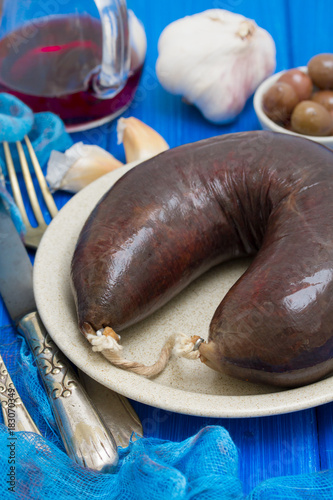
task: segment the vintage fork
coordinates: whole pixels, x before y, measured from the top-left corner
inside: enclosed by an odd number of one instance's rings
[[[13,192],[13,196],[21,214],[23,222],[26,228],[26,233],[24,238],[26,247],[37,249],[41,239],[47,227],[45,220],[42,213],[33,183],[29,168],[21,142],[17,140],[16,144],[23,176],[26,186],[31,206],[38,225],[36,228],[32,226],[27,215],[11,154],[8,142],[4,141],[3,145],[7,168],[9,178]],[[44,199],[47,207],[52,218],[57,214],[58,210],[53,198],[49,190],[38,160],[29,139],[26,135],[24,138],[37,179]]]

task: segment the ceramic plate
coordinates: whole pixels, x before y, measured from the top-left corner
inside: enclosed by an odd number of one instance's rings
[[[73,197],[64,207],[50,225],[43,238],[37,253],[34,269],[34,286],[38,310],[49,333],[58,346],[77,367],[105,386],[130,398],[149,405],[180,413],[213,417],[251,417],[277,414],[300,410],[328,402],[333,400],[333,379],[329,378],[317,383],[298,389],[286,390],[240,381],[213,371],[200,362],[173,357],[164,372],[152,380],[114,367],[101,355],[92,351],[90,346],[78,329],[75,308],[70,286],[70,262],[79,233],[87,217],[100,198],[113,183],[132,166],[125,166],[99,179]],[[248,266],[249,262],[243,260],[220,265],[198,279],[179,295],[149,318],[122,332],[122,341],[125,357],[150,364],[155,361],[165,339],[172,332],[199,335],[207,339],[210,320],[219,302]]]

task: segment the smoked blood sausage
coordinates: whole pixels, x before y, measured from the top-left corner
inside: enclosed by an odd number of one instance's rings
[[[244,256],[254,256],[250,266],[222,300],[211,321],[208,342],[200,345],[201,358],[209,367],[238,378],[281,386],[297,386],[315,382],[333,371],[333,152],[317,143],[290,135],[261,131],[254,131],[221,136],[174,148],[142,163],[124,175],[105,195],[92,212],[81,231],[72,261],[72,283],[77,306],[79,326],[82,332],[107,326],[119,331],[150,315],[182,290],[202,273],[223,261]]]

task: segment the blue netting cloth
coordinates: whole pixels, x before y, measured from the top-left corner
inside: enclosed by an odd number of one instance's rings
[[[16,172],[21,172],[21,168],[16,146],[10,143],[17,141],[22,141],[25,135],[28,135],[40,164],[45,173],[46,164],[53,150],[63,152],[73,145],[73,141],[66,131],[64,124],[60,118],[53,113],[47,112],[34,114],[21,100],[7,93],[0,93],[0,141],[8,141]],[[12,197],[6,188],[5,179],[7,175],[6,163],[3,149],[1,146],[0,151],[0,203],[0,209],[5,208],[10,214],[17,229],[22,236],[26,230],[17,207]],[[33,170],[26,144],[22,142],[23,149],[31,172]]]
[[[252,491],[246,500],[329,500],[333,499],[333,470],[322,471],[324,472],[294,476],[289,476],[273,478],[262,483]]]
[[[157,439],[140,438],[131,442],[126,449],[119,448],[119,462],[117,468],[111,473],[106,474],[87,470],[76,464],[66,455],[44,390],[42,386],[31,354],[24,340],[9,325],[0,328],[0,338],[1,352],[16,387],[29,411],[44,437],[24,432],[15,433],[15,498],[30,500],[64,499],[127,500],[199,499],[216,500],[243,499],[242,488],[238,475],[238,452],[227,431],[219,426],[206,427],[194,436],[180,443],[176,443]],[[12,440],[5,426],[0,423],[0,469],[3,479],[10,471],[8,461],[9,445]],[[8,490],[10,483],[0,481],[0,499],[13,499],[13,493]]]
[[[20,100],[11,94],[1,93],[0,96],[0,140],[10,142],[23,140],[24,135],[28,134],[32,127],[34,119],[32,110]]]
[[[56,150],[62,152],[66,151],[73,143],[72,139],[66,131],[64,124],[58,116],[49,112],[38,113],[34,114],[23,102],[7,93],[0,93],[0,140],[10,142],[21,141],[26,133],[31,142],[36,154],[42,168],[45,167],[52,150]],[[20,163],[15,145],[10,146],[16,171],[20,171]],[[3,149],[0,147],[0,166],[5,176],[7,172]],[[30,158],[25,144],[22,143],[26,157]]]
[[[64,449],[44,388],[40,379],[38,373],[31,351],[26,342],[9,323],[8,318],[8,325],[0,327],[0,343],[2,356],[16,388],[33,419],[45,438],[53,443],[62,450]],[[0,446],[0,456],[3,450]],[[0,421],[3,422],[1,414]]]
[[[242,499],[241,485],[236,476],[237,468],[237,452],[228,434],[222,427],[206,427],[195,436],[180,443],[167,442],[157,439],[139,439],[130,443],[126,449],[120,449],[120,461],[114,472],[105,474],[84,469],[76,465],[59,449],[39,436],[28,433],[17,433],[15,444],[16,455],[15,486],[16,498],[38,500],[69,499],[73,498],[85,500],[97,499],[120,500],[164,500],[189,499],[221,500]],[[10,439],[5,429],[0,426],[0,447],[4,450]],[[12,493],[4,483],[0,485],[1,499],[13,499]],[[0,457],[0,469],[4,465],[5,457]]]
[[[0,472],[3,479],[0,483],[0,499],[41,500],[67,500],[74,498],[78,500],[255,500],[331,500],[333,496],[333,471],[305,475],[273,478],[260,484],[245,499],[238,473],[238,451],[227,431],[222,426],[206,426],[195,435],[179,443],[150,438],[140,438],[133,440],[127,448],[119,448],[119,462],[115,470],[106,474],[85,469],[75,463],[66,455],[43,387],[29,349],[23,340],[9,324],[0,328],[0,339],[1,353],[20,395],[44,437],[24,432],[15,433],[15,440],[10,436],[5,426],[0,423]],[[10,482],[9,446],[13,442],[15,450],[15,495],[10,489]]]

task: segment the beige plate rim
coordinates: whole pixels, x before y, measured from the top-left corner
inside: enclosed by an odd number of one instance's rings
[[[183,389],[168,382],[159,383],[159,378],[152,380],[113,367],[99,353],[93,353],[90,346],[78,330],[69,289],[69,264],[78,233],[88,215],[103,193],[122,175],[136,164],[129,164],[118,169],[97,180],[75,195],[60,211],[47,230],[41,242],[36,256],[34,268],[34,290],[39,313],[50,335],[67,357],[79,368],[101,384],[129,398],[148,405],[179,413],[208,417],[231,418],[266,416],[298,411],[333,401],[333,377],[302,388],[273,392],[236,395],[210,394],[197,392],[196,387]],[[198,372],[197,366],[191,370]]]

